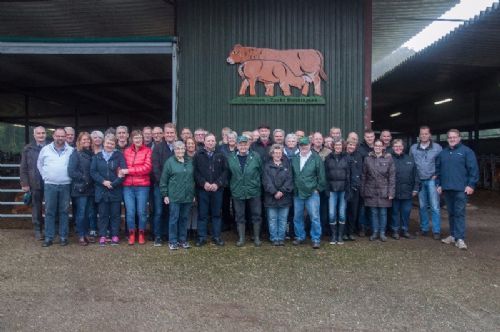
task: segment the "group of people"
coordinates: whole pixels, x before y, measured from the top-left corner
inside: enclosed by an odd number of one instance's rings
[[[387,241],[387,234],[395,239],[416,237],[408,229],[413,196],[419,197],[420,233],[465,250],[465,212],[467,196],[472,195],[479,177],[477,162],[473,151],[460,142],[460,132],[454,128],[447,132],[448,147],[444,148],[432,141],[430,127],[420,127],[419,142],[406,149],[402,139],[393,139],[390,130],[382,130],[378,140],[373,130],[365,130],[362,143],[355,132],[349,133],[344,141],[340,128],[333,127],[325,138],[319,131],[306,136],[301,130],[291,133],[276,128],[271,134],[270,127],[264,124],[254,131],[238,134],[229,128],[224,128],[219,143],[214,134],[199,128],[193,134],[189,128],[183,128],[178,139],[175,124],[167,123],[163,126],[130,131],[123,125],[105,131],[80,132],[76,138],[74,128],[55,128],[52,142],[47,143],[45,127],[34,127],[33,140],[23,151],[20,169],[21,188],[32,195],[34,235],[47,247],[53,245],[58,221],[60,245],[67,246],[69,234],[69,209],[71,200],[80,246],[97,241],[101,246],[120,244],[121,202],[125,207],[125,230],[129,245],[146,243],[146,227],[150,219],[150,233],[155,246],[161,246],[166,239],[170,249],[189,248],[188,224],[197,222],[196,247],[205,245],[210,237],[214,245],[223,246],[222,223],[234,218],[238,237],[236,246],[245,246],[246,227],[251,227],[254,246],[262,245],[263,219],[273,246],[284,246],[286,237],[294,237],[293,246],[305,243],[308,228],[313,249],[320,248],[322,236],[327,235],[331,245],[355,240],[355,236],[369,236],[369,240]],[[444,194],[449,216],[449,236],[441,238],[440,194]],[[45,227],[42,233],[42,203],[45,199]],[[432,230],[428,221],[431,210]]]

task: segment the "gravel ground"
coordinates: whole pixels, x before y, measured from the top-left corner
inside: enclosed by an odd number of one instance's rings
[[[57,245],[45,249],[31,238],[31,231],[24,229],[0,228],[0,331],[88,331],[93,329],[114,331],[126,329],[131,331],[160,330],[230,330],[263,331],[313,330],[418,331],[500,331],[500,228],[498,216],[500,212],[500,194],[483,192],[474,197],[468,210],[468,251],[462,251],[429,238],[396,241],[391,239],[386,243],[370,242],[365,238],[340,246],[322,245],[321,250],[313,250],[308,246],[294,247],[290,245],[276,248],[267,244],[255,249],[249,242],[245,248],[235,248],[233,234],[225,234],[228,244],[222,248],[211,245],[170,253],[167,247],[156,248],[151,245],[129,247],[125,245],[102,248],[95,245],[80,248],[73,237],[71,246],[63,248]],[[412,224],[416,225],[417,211],[412,211]],[[444,226],[447,217],[443,211]]]

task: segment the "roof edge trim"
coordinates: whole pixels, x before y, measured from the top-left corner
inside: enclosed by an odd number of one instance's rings
[[[132,43],[139,42],[137,43],[152,42],[166,42],[177,43],[177,37],[173,36],[141,36],[119,37],[53,37],[49,38],[39,37],[7,36],[0,36],[0,42],[8,42],[31,43]]]

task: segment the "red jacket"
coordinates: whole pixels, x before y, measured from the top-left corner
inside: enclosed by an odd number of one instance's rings
[[[151,149],[143,145],[136,151],[135,145],[131,145],[131,146],[125,149],[123,153],[129,173],[127,174],[123,183],[123,186],[150,186],[150,174],[152,170],[152,153]]]

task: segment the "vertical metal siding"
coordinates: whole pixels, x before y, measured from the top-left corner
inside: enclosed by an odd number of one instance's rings
[[[288,132],[302,129],[308,132],[318,130],[326,134],[331,126],[341,127],[345,131],[362,131],[363,99],[363,29],[362,0],[345,1],[311,0],[276,0],[272,1],[260,0],[234,1],[218,0],[187,0],[178,2],[179,70],[178,113],[178,126],[203,127],[219,134],[221,127],[228,126],[239,132],[254,129],[259,123],[267,123],[273,128],[282,128]],[[241,82],[236,65],[227,64],[226,59],[233,45],[238,43],[249,46],[283,49],[301,49],[312,48],[320,50],[325,58],[325,70],[329,80],[322,83],[323,95],[327,105],[230,105],[228,101],[237,96]],[[258,83],[257,95],[264,96],[263,84]],[[274,91],[279,94],[277,86]]]

